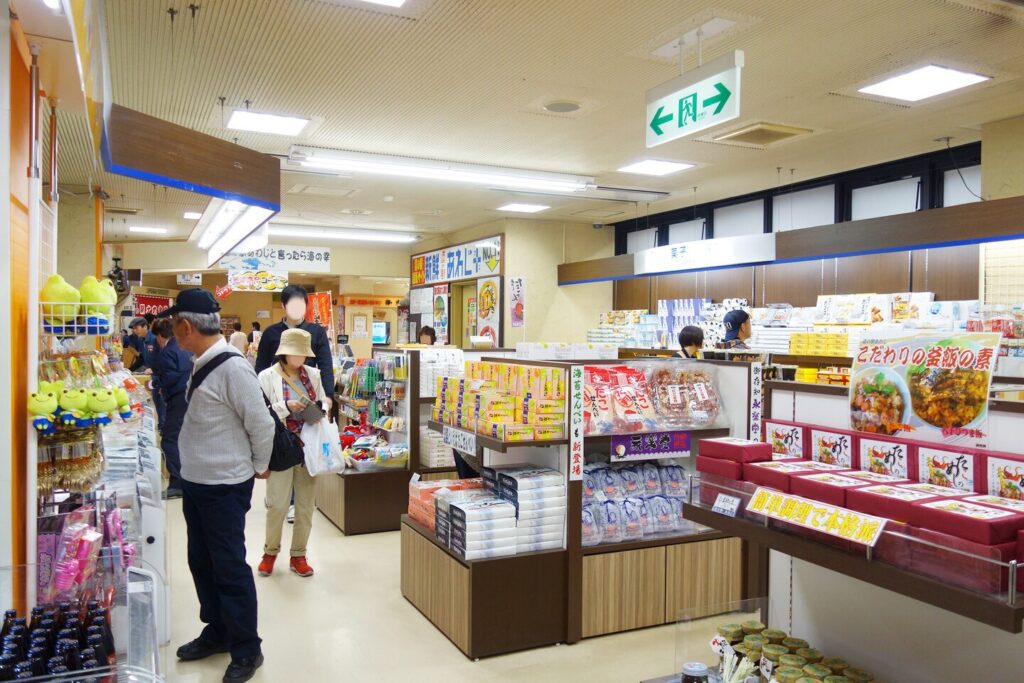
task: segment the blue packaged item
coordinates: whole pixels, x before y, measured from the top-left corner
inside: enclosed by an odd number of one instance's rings
[[[679,498],[688,498],[687,486],[688,486],[686,474],[682,467],[675,465],[664,465],[660,467],[661,482],[664,496]]]
[[[642,495],[644,487],[642,475],[639,468],[634,465],[619,467],[617,471],[621,478],[624,497],[628,497]]]
[[[663,491],[659,469],[657,465],[653,463],[647,462],[636,466],[642,479],[643,491],[643,496],[661,495]]]
[[[601,495],[605,500],[620,500],[625,497],[622,479],[619,473],[613,469],[608,467],[605,467],[594,470],[593,475],[596,481],[600,499]]]
[[[601,469],[592,465],[586,465],[584,468],[582,478],[583,498],[585,503],[593,502],[602,498],[599,492],[599,488],[597,480],[594,474],[595,470]]]
[[[599,505],[595,504],[583,506],[582,517],[582,544],[584,547],[597,545],[601,543],[602,539],[601,518],[601,510]]]
[[[603,543],[614,543],[623,541],[623,532],[620,507],[617,501],[610,500],[600,503],[600,508],[601,514],[600,525]]]
[[[677,517],[673,505],[671,501],[680,499],[670,499],[663,495],[650,496],[646,500],[650,516],[653,533],[670,533],[678,530]]]
[[[648,507],[644,499],[639,497],[628,497],[622,501],[624,537],[629,541],[653,534]]]

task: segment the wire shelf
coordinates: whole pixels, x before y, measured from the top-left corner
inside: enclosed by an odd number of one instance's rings
[[[39,318],[44,333],[60,337],[111,336],[114,332],[116,317],[116,304],[103,303],[49,302],[39,302]]]

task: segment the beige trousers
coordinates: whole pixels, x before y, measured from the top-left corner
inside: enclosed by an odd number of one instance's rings
[[[291,557],[305,556],[308,539],[310,534],[315,503],[315,480],[301,464],[282,472],[272,471],[267,482],[267,509],[266,532],[264,554],[277,555],[280,550],[283,525],[290,505],[293,491],[295,512],[290,554]]]

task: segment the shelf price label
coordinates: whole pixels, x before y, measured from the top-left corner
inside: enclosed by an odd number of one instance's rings
[[[584,368],[580,365],[573,365],[570,372],[570,392],[571,399],[569,420],[570,436],[570,448],[569,477],[570,481],[577,481],[582,480],[582,472],[584,464],[584,417],[583,410],[584,378]]]
[[[731,496],[721,493],[717,497],[712,510],[713,512],[731,517],[736,517],[741,501],[740,497]]]
[[[859,544],[874,547],[879,539],[887,520],[859,513],[853,511],[765,488],[759,486],[747,506],[747,511],[755,513]]]
[[[442,436],[444,444],[458,451],[471,455],[476,455],[476,435],[475,433],[445,425],[443,428]]]

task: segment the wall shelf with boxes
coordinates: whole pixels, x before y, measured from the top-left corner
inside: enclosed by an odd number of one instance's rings
[[[652,421],[644,433],[628,432],[631,418],[594,412],[593,386],[582,383],[587,367],[603,377],[624,367],[620,361],[582,361],[575,366],[579,381],[573,385],[574,364],[485,358],[484,362],[502,369],[471,370],[449,386],[443,386],[430,427],[443,433],[450,444],[473,453],[466,460],[482,467],[484,482],[512,482],[526,470],[559,473],[564,491],[564,540],[559,547],[541,552],[466,560],[464,555],[439,539],[457,523],[445,520],[443,508],[459,505],[446,497],[475,498],[479,491],[435,494],[430,487],[445,487],[445,481],[410,485],[410,515],[403,520],[402,594],[471,658],[673,622],[679,609],[726,602],[758,591],[750,582],[759,576],[763,553],[741,541],[684,521],[678,515],[683,503],[673,507],[665,496],[662,528],[645,530],[630,523],[630,534],[611,543],[590,545],[595,536],[583,524],[584,505],[595,501],[591,473],[573,459],[573,410],[579,410],[579,450],[589,455],[592,448],[607,451],[602,461],[607,468],[659,467],[652,459],[661,458],[670,466],[699,448],[700,439],[736,433],[746,437],[750,426],[750,393],[752,369],[751,363],[697,363],[680,359],[643,364],[632,373],[667,371],[659,374],[662,399],[675,397],[681,367],[705,377],[720,374],[721,387],[743,387],[726,398],[709,388],[720,401],[714,417],[699,412],[689,424],[680,420],[681,408],[665,410],[673,426],[660,432],[653,405],[640,411]],[[500,415],[507,408],[501,379],[487,386],[488,378],[509,376],[508,372],[534,378],[531,388],[540,388],[544,409],[553,410],[561,400],[566,405],[559,417],[568,437],[514,442],[478,432],[495,431],[493,419],[511,419],[504,425],[527,425],[529,400],[522,393],[513,402],[527,401],[522,410]],[[513,630],[509,622],[473,619],[466,607],[439,598],[453,582],[461,587],[455,593],[500,606],[521,602],[521,592],[550,594],[547,605],[531,598],[527,609],[517,603],[516,629],[534,633],[534,640],[493,649],[482,647],[495,629]],[[651,447],[663,453],[621,453],[613,463],[611,446],[659,435]],[[543,561],[558,569],[556,573],[513,572],[511,566]],[[453,408],[468,405],[488,412],[488,425],[474,425],[470,414]],[[484,585],[483,576],[509,576],[516,586]],[[556,387],[562,375],[567,387],[546,394],[543,377],[552,377]],[[601,423],[604,434],[583,434],[584,410],[591,425]],[[688,492],[686,469],[673,469],[672,479]],[[512,505],[518,515],[531,509],[527,498]],[[487,483],[508,499],[510,487]],[[508,595],[486,595],[486,591],[508,589]],[[498,397],[476,398],[494,389]],[[645,499],[635,498],[640,508],[647,511]],[[702,577],[714,576],[710,589]],[[664,492],[659,475],[656,494]],[[617,512],[623,501],[613,500]],[[550,593],[562,585],[566,592]],[[580,400],[574,403],[574,386]],[[672,449],[685,447],[685,454]]]

